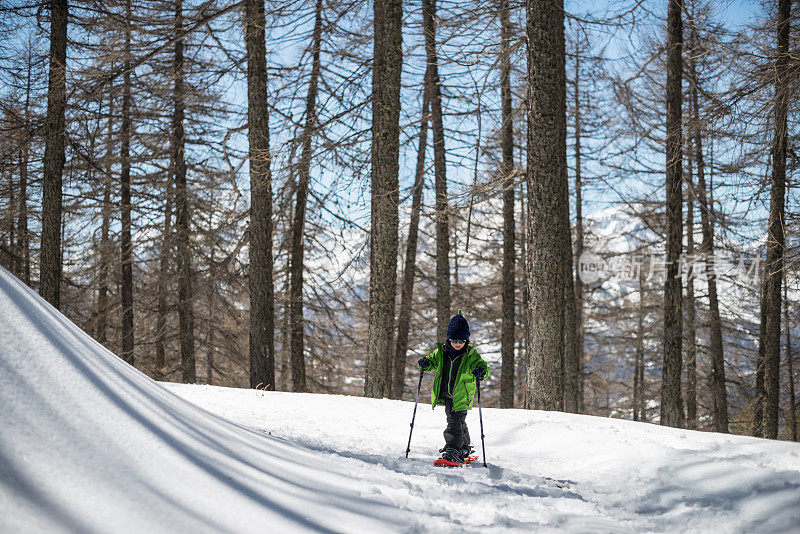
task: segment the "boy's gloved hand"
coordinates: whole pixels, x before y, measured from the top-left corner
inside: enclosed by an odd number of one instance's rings
[[[419,360],[418,359],[418,363],[420,370],[425,371],[430,367],[431,363],[427,358],[424,357]]]
[[[481,380],[485,377],[486,371],[484,368],[477,366],[471,370],[472,375],[477,379],[475,380]]]

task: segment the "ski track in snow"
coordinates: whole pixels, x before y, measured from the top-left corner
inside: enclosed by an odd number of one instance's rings
[[[390,499],[396,506],[429,515],[430,530],[457,525],[464,531],[545,530],[553,529],[582,532],[706,531],[751,532],[794,531],[800,520],[800,447],[796,444],[665,428],[655,425],[577,415],[516,410],[484,409],[488,470],[479,461],[468,467],[453,469],[436,468],[431,465],[443,440],[444,410],[421,403],[416,416],[409,460],[404,457],[413,403],[352,397],[229,389],[165,383],[170,390],[212,412],[262,432],[269,432],[344,465],[376,493]],[[476,408],[467,417],[477,454],[482,457]]]
[[[0,267],[0,532],[124,532],[212,533],[221,532],[492,532],[800,532],[800,444],[666,428],[627,421],[552,412],[484,409],[487,461],[452,470],[431,465],[443,440],[445,413],[422,400],[418,409],[409,458],[404,458],[413,403],[383,399],[249,390],[154,382],[102,347]],[[477,454],[483,456],[476,408],[467,417]]]
[[[603,519],[598,508],[564,485],[570,483],[539,476],[531,476],[513,469],[501,467],[489,460],[486,470],[480,460],[465,468],[439,468],[432,465],[438,446],[429,440],[427,455],[422,455],[414,439],[409,459],[396,453],[403,449],[408,437],[408,421],[391,420],[393,414],[408,418],[412,403],[319,395],[247,391],[166,383],[169,389],[211,411],[263,432],[284,436],[288,441],[326,456],[357,476],[370,496],[379,496],[401,509],[409,509],[424,517],[425,531],[440,532],[455,529],[466,532],[540,531],[577,522],[590,531],[625,531],[617,524]],[[438,409],[432,416],[417,414],[414,433],[441,434],[444,424],[444,410]],[[377,434],[385,438],[380,442],[359,437]],[[220,399],[214,400],[214,390],[222,390]],[[388,417],[386,428],[376,427]],[[393,431],[406,426],[405,435]],[[357,410],[349,418],[347,407]],[[432,429],[440,418],[441,428]],[[421,428],[424,420],[428,421],[427,428]],[[269,425],[257,423],[269,419]],[[241,410],[231,409],[241,405]]]

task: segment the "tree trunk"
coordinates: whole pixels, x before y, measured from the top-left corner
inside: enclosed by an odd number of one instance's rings
[[[39,291],[43,298],[56,308],[60,309],[60,284],[62,273],[61,230],[62,206],[62,178],[65,156],[66,61],[67,39],[68,5],[67,0],[50,0],[51,28],[47,109],[45,128],[46,142],[44,160],[44,171],[42,187],[42,227],[40,261],[40,284]]]
[[[790,440],[797,442],[797,424],[793,362],[793,357],[791,343],[791,326],[789,312],[788,289],[788,281],[784,270],[784,315],[786,343],[786,359],[789,390],[789,398],[788,425],[790,433]]]
[[[697,97],[697,88],[693,86],[692,93],[694,112],[694,157],[697,164],[698,191],[698,198],[701,210],[701,219],[703,238],[702,249],[706,266],[706,274],[709,296],[709,319],[710,355],[712,367],[709,379],[713,402],[712,417],[715,431],[727,433],[729,424],[728,419],[727,398],[721,321],[714,265],[714,257],[713,222],[711,208],[707,201],[704,158],[702,148]]]
[[[174,106],[172,122],[173,163],[175,167],[174,171],[177,215],[176,228],[177,253],[179,265],[178,286],[179,301],[178,307],[182,378],[184,383],[196,383],[196,363],[194,343],[193,275],[190,238],[190,210],[185,157],[185,137],[184,122],[186,98],[184,84],[185,71],[183,39],[179,37],[183,32],[182,0],[176,0],[175,5],[175,33],[176,37],[174,54]]]
[[[282,319],[283,323],[280,327],[281,339],[281,349],[280,362],[276,361],[276,383],[276,389],[283,388],[290,392],[290,380],[289,375],[290,371],[291,347],[291,300],[290,291],[284,291],[282,300],[283,308]],[[285,288],[291,288],[291,255],[292,245],[287,238],[284,244],[285,248],[286,262],[284,285]],[[294,211],[294,205],[290,203],[288,216],[289,220],[294,220],[293,209]],[[289,181],[294,182],[294,178],[290,171]]]
[[[163,377],[166,365],[165,349],[167,326],[168,300],[167,294],[169,279],[169,261],[172,251],[172,201],[175,164],[171,161],[169,177],[166,186],[165,196],[164,223],[162,239],[162,246],[158,279],[158,295],[156,329],[156,366]],[[174,150],[172,155],[174,159]]]
[[[29,150],[29,145],[27,141],[19,151],[19,172],[20,176],[18,206],[17,231],[17,250],[19,255],[20,267],[18,274],[25,284],[30,286],[30,252],[28,224],[27,190],[28,180]]]
[[[756,370],[755,396],[753,405],[753,437],[764,437],[763,415],[764,413],[765,392],[764,388],[765,348],[764,338],[765,310],[763,301],[765,280],[762,280],[760,289],[762,298],[760,313],[760,322],[759,343],[757,355]]]
[[[584,249],[582,212],[581,141],[581,135],[582,131],[579,84],[580,78],[580,55],[576,53],[574,90],[575,106],[575,184],[576,206],[576,258],[579,262]],[[578,395],[577,409],[578,413],[584,413],[584,378],[583,374],[584,360],[584,301],[583,282],[576,271],[574,278],[575,300],[575,329],[576,335]]]
[[[523,349],[522,354],[524,355],[519,387],[522,394],[522,406],[525,407],[529,406],[528,397],[527,378],[531,363],[531,355],[528,332],[530,332],[531,325],[530,312],[529,274],[530,270],[530,249],[527,229],[528,227],[528,220],[526,206],[526,200],[528,197],[527,176],[520,189],[520,197],[519,199],[522,224],[521,231],[523,268],[522,273],[523,278],[522,291],[522,312],[523,330],[526,334],[522,336]],[[527,160],[527,149],[525,156]]]
[[[778,5],[779,17],[777,43],[777,58],[775,70],[775,135],[772,151],[772,163],[770,210],[768,221],[768,229],[764,292],[762,298],[763,320],[761,327],[763,331],[764,371],[763,436],[774,440],[778,435],[780,338],[781,310],[781,286],[785,237],[785,190],[786,174],[788,97],[792,78],[789,69],[789,40],[790,0],[779,0]]]
[[[431,85],[428,80],[432,69],[426,68],[423,96],[422,115],[420,126],[418,153],[412,197],[412,205],[406,250],[398,325],[394,366],[394,379],[391,390],[391,397],[395,399],[401,399],[404,387],[406,361],[415,275],[420,215],[424,185],[425,167],[425,158],[427,141],[430,106],[430,91]]]
[[[692,157],[687,158],[688,173],[686,184],[688,189],[687,202],[686,227],[687,235],[686,258],[691,269],[687,272],[685,301],[686,311],[686,350],[684,362],[686,367],[686,423],[688,429],[697,429],[697,375],[696,311],[695,303],[694,280],[695,273],[694,266],[694,207],[693,174]]]
[[[425,48],[428,68],[432,73],[425,78],[430,84],[432,129],[433,135],[435,186],[436,263],[436,282],[437,335],[444,335],[451,315],[450,288],[450,267],[449,262],[450,246],[445,147],[442,107],[441,85],[438,73],[438,58],[436,48],[436,0],[422,0],[423,16],[423,26],[425,37]]]
[[[125,31],[125,69],[123,77],[123,89],[121,139],[121,232],[120,236],[121,252],[121,285],[122,323],[121,356],[129,364],[134,365],[134,323],[133,300],[132,255],[131,186],[131,160],[130,153],[131,131],[131,23],[132,14],[131,0],[126,0]]]
[[[569,215],[569,186],[566,176],[562,183],[563,195],[566,200],[566,206],[565,213],[562,213],[561,226],[563,244],[562,261],[564,292],[564,336],[563,379],[563,410],[570,413],[578,413],[579,409],[580,379],[581,371],[578,350],[578,337],[576,327],[575,274],[573,255],[573,248]],[[566,143],[564,159],[566,168]]]
[[[513,408],[515,395],[515,304],[516,249],[515,186],[516,176],[514,162],[513,129],[513,111],[510,78],[511,67],[510,60],[510,43],[511,37],[510,10],[508,0],[501,0],[500,5],[501,37],[500,64],[500,72],[502,123],[501,143],[502,147],[502,160],[501,175],[503,186],[503,216],[504,220],[503,235],[502,298],[501,356],[501,375],[500,408]]]
[[[215,366],[216,336],[215,334],[217,326],[216,308],[216,284],[211,284],[208,293],[208,311],[209,315],[207,339],[205,343],[206,361],[206,384],[213,385],[213,373]],[[210,266],[209,274],[215,281],[217,274],[216,269],[215,246],[212,244],[210,248]],[[212,224],[213,216],[209,212],[208,222]]]
[[[250,387],[260,386],[275,390],[274,353],[274,299],[272,241],[272,202],[267,95],[267,84],[264,0],[245,0],[245,39],[247,54],[248,109],[250,182],[251,198],[249,235],[250,239],[249,257],[250,319]]]
[[[637,312],[637,328],[636,345],[634,369],[633,413],[633,421],[641,421],[645,420],[644,406],[644,340],[645,333],[644,324],[645,313],[644,292],[645,279],[644,270],[644,265],[639,270],[638,277],[639,291],[639,298]]]
[[[579,379],[580,373],[578,355],[576,324],[576,316],[574,278],[575,271],[574,266],[570,223],[568,210],[566,216],[562,216],[562,262],[564,290],[564,338],[563,377],[563,410],[570,413],[578,413],[579,399]],[[564,196],[567,200],[567,211],[569,207],[569,197],[568,180],[563,181]]]
[[[15,207],[17,203],[14,179],[14,169],[15,165],[12,157],[9,155],[3,166],[8,173],[8,199],[7,208],[8,246],[8,250],[10,253],[10,258],[9,271],[17,278],[21,277],[20,271],[21,267],[20,256],[19,252],[16,247],[17,242],[16,231],[17,227],[15,219],[16,218]],[[18,162],[16,167],[19,167]]]
[[[402,0],[374,0],[374,50],[372,92],[372,174],[369,326],[365,384],[365,396],[375,398],[385,397],[389,392],[391,343],[394,324],[398,242],[400,85],[402,65]]]
[[[666,255],[667,270],[664,291],[664,350],[661,391],[661,425],[679,427],[684,424],[684,414],[681,391],[682,343],[682,301],[681,280],[679,276],[679,261],[682,243],[682,98],[681,90],[682,70],[682,48],[683,34],[681,13],[683,0],[669,0],[668,17],[667,101],[666,178],[666,228],[667,232]]]
[[[18,241],[18,247],[23,263],[21,275],[25,284],[31,287],[30,242],[28,223],[28,169],[30,162],[30,140],[28,137],[20,147],[20,189],[17,237]],[[27,127],[30,118],[29,114],[31,90],[31,74],[33,67],[32,55],[29,48],[27,54],[26,93],[23,118]]]
[[[298,392],[306,391],[306,380],[304,350],[303,285],[304,255],[304,243],[303,236],[306,214],[306,209],[310,178],[310,169],[312,154],[311,142],[316,122],[316,102],[318,82],[320,74],[320,52],[322,33],[322,0],[317,0],[315,20],[312,41],[312,67],[306,103],[306,122],[302,136],[302,148],[298,176],[297,198],[292,228],[291,275],[290,289],[291,323],[291,362],[293,391]]]
[[[528,277],[530,327],[528,331],[529,364],[526,380],[527,398],[525,407],[531,409],[558,410],[562,400],[561,362],[564,352],[564,293],[565,285],[563,219],[568,216],[566,149],[566,121],[564,19],[563,0],[527,0],[528,68],[528,124],[527,159],[529,260]]]
[[[102,344],[107,343],[107,328],[109,307],[108,300],[111,258],[109,237],[112,213],[111,198],[113,164],[115,160],[113,153],[114,147],[113,129],[114,125],[114,100],[113,87],[109,87],[109,106],[106,139],[106,148],[104,166],[104,172],[103,201],[101,211],[101,228],[99,282],[97,306],[97,321],[96,340]]]

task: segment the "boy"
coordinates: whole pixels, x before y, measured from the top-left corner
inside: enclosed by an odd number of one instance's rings
[[[452,317],[447,327],[445,344],[437,343],[436,348],[432,353],[418,361],[419,367],[422,371],[433,371],[435,375],[431,395],[433,409],[437,405],[444,405],[447,419],[447,426],[444,432],[446,442],[441,459],[436,461],[434,465],[461,466],[472,451],[469,434],[465,419],[468,411],[472,408],[476,387],[476,380],[482,380],[488,377],[488,367],[475,348],[468,344],[470,333],[469,325],[459,309],[458,314]]]

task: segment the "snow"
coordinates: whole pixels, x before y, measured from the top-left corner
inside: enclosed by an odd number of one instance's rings
[[[154,382],[103,348],[4,270],[0,270],[0,404],[4,409],[0,434],[0,532],[466,532],[797,532],[800,528],[800,448],[799,444],[665,428],[643,423],[549,412],[483,408],[488,469],[479,462],[465,468],[445,469],[430,465],[443,441],[444,410],[431,410],[427,396],[431,378],[425,378],[408,460],[404,457],[413,403],[383,399],[247,390]],[[467,418],[476,449],[481,453],[477,408]]]

